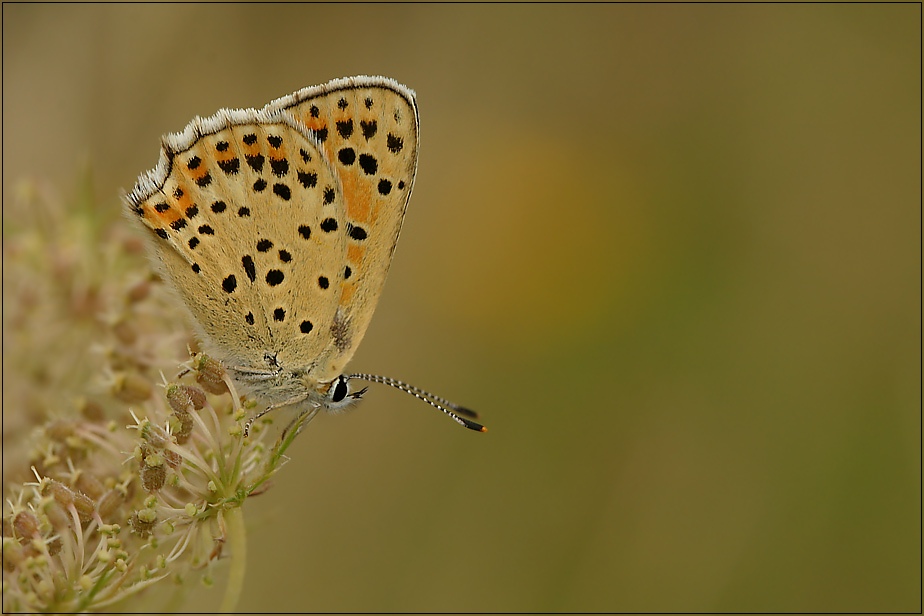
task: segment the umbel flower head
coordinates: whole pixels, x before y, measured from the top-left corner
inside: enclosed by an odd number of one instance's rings
[[[243,423],[253,410],[239,398],[219,362],[195,350],[179,307],[152,276],[137,241],[120,226],[102,226],[88,197],[64,209],[56,199],[40,195],[35,185],[20,190],[18,205],[5,209],[4,265],[3,512],[3,609],[20,612],[68,612],[129,609],[142,591],[157,584],[184,594],[192,582],[211,583],[213,564],[230,558],[230,578],[222,609],[233,609],[243,579],[245,540],[241,506],[248,497],[261,493],[285,459],[283,454],[298,432],[293,428],[272,441],[264,421],[243,436]],[[185,355],[185,369],[177,369]]]

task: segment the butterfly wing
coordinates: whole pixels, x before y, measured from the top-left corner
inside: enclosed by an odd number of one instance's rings
[[[265,371],[276,366],[311,370],[313,362],[330,344],[329,330],[335,318],[347,254],[345,207],[338,178],[312,134],[286,113],[250,110],[222,111],[208,119],[195,119],[184,132],[165,137],[159,166],[141,178],[126,200],[130,209],[151,233],[155,262],[187,306],[199,333],[229,366]]]
[[[351,77],[304,89],[266,105],[265,112],[285,110],[314,132],[324,153],[336,172],[342,186],[345,223],[342,230],[346,240],[346,256],[338,287],[339,298],[332,326],[329,345],[316,357],[319,379],[328,381],[340,374],[361,340],[367,328],[385,281],[415,178],[418,152],[418,115],[414,92],[392,80],[382,77]]]

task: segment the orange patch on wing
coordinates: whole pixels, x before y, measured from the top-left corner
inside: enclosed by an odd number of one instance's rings
[[[242,153],[246,156],[251,156],[256,155],[261,153],[261,144],[259,136],[257,136],[257,139],[251,144],[245,142],[243,138],[239,139],[238,144],[240,146]],[[245,138],[249,135],[245,134]]]
[[[296,157],[293,156],[294,152],[290,149],[291,143],[287,140],[282,142],[279,148],[271,148],[269,153],[271,159],[289,159],[296,160]],[[275,174],[272,174],[275,178]]]
[[[191,170],[184,167],[180,168],[182,174],[188,178],[193,182],[200,184],[205,177],[210,175],[209,170],[202,165],[201,165],[194,170]],[[188,203],[189,199],[184,190],[184,196],[180,199],[181,203],[185,199]],[[181,209],[185,210],[188,205],[180,204]]]
[[[305,126],[313,130],[316,130],[324,127],[325,121],[319,117],[315,118],[311,116],[309,110],[306,108],[299,119]]]
[[[345,207],[347,214],[352,220],[363,223],[369,223],[371,214],[371,185],[358,176],[354,173],[345,173],[341,175],[341,183],[343,191]]]
[[[147,201],[144,206],[145,218],[150,221],[153,225],[160,227],[166,227],[184,216],[178,208],[176,200],[151,200]],[[160,212],[154,206],[160,203],[166,203],[170,206],[166,211]]]
[[[320,118],[314,118],[310,116],[310,114],[307,110],[298,119],[308,128],[315,131],[326,127],[326,122]]]
[[[168,226],[183,217],[176,210],[171,209],[163,213],[159,213],[152,210],[153,217],[161,226]]]
[[[185,211],[189,206],[193,205],[189,192],[188,187],[179,181],[177,181],[176,185],[172,190],[172,194],[171,205],[176,208],[181,212]]]
[[[209,153],[215,157],[215,169],[221,169],[227,176],[229,168],[227,164],[238,158],[237,148],[231,145],[234,140],[234,133],[228,130],[224,130],[212,136],[212,137],[206,144],[206,148]],[[226,144],[222,150],[217,149],[220,142]],[[244,160],[239,160],[238,165],[244,164]],[[219,165],[225,165],[224,169]]]
[[[235,159],[236,157],[235,153],[229,150],[227,151],[218,153],[216,151],[216,163],[227,163]]]
[[[335,117],[328,117],[322,112],[321,117],[315,118],[310,116],[310,106],[301,115],[298,119],[308,128],[312,130],[328,129],[328,137],[322,145],[326,157],[336,166],[340,176],[346,212],[353,221],[364,223],[369,223],[373,218],[372,203],[373,195],[372,190],[373,186],[371,182],[362,177],[356,164],[351,168],[343,168],[338,166],[335,148],[337,143],[343,143],[337,134],[336,122],[350,119],[354,119],[354,136],[360,129],[359,124],[351,113],[340,113]]]
[[[350,244],[347,249],[347,261],[352,264],[356,265],[360,264],[363,256],[365,252],[365,247],[354,244]]]
[[[343,282],[342,287],[341,296],[338,304],[342,306],[349,305],[352,300],[354,293],[355,295],[356,287],[355,283],[351,283]]]

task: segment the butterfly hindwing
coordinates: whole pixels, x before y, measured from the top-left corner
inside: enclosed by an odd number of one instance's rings
[[[321,147],[339,179],[343,190],[346,246],[346,256],[330,341],[318,359],[318,378],[328,380],[338,375],[352,356],[367,328],[385,281],[415,178],[418,152],[418,115],[414,93],[392,80],[379,77],[353,77],[334,81],[324,85],[304,89],[269,104],[264,111],[284,110],[314,132]]]

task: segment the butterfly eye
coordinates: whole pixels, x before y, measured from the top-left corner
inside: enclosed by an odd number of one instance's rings
[[[328,400],[325,406],[330,411],[337,411],[345,409],[359,400],[368,388],[363,388],[357,391],[352,391],[349,382],[349,377],[345,375],[340,375],[331,385],[328,391]]]
[[[331,389],[331,401],[335,403],[340,402],[346,397],[349,391],[348,380],[344,375],[340,375]]]

